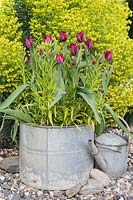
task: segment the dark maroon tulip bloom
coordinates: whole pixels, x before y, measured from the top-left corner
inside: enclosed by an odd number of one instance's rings
[[[70,46],[71,53],[74,57],[75,56],[78,54],[79,48],[77,44],[73,43],[71,43]]]
[[[94,65],[98,62],[96,60],[92,60],[92,64]]]
[[[85,44],[88,50],[92,49],[93,45],[93,41],[90,39],[86,41],[85,40]]]
[[[45,37],[44,35],[43,40],[48,43],[51,42],[52,42],[52,36],[50,35],[46,36]]]
[[[71,63],[72,65],[76,65],[76,61],[74,60],[72,60]]]
[[[37,52],[41,55],[45,54],[44,53],[44,49],[41,49]]]
[[[81,32],[77,33],[77,38],[78,42],[84,42],[85,40],[85,33],[84,32]]]
[[[34,40],[35,42],[35,39],[33,38],[26,38],[26,44],[27,48],[30,48],[28,49],[32,48],[32,44]]]
[[[62,64],[64,61],[64,55],[62,54],[56,54],[56,60],[58,64]]]
[[[24,58],[25,64],[28,64],[30,60],[30,57],[27,53]]]
[[[110,51],[106,51],[104,54],[105,59],[108,61],[110,61],[112,59],[113,53]]]
[[[60,41],[65,42],[67,39],[67,33],[63,31],[61,31],[60,34]]]

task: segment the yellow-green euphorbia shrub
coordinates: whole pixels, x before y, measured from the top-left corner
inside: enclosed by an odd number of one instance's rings
[[[36,0],[32,1],[30,0],[26,0],[27,5],[31,6],[33,13],[33,17],[30,24],[31,29],[31,33],[35,38],[42,37],[42,35],[53,34],[57,36],[60,31],[63,30],[67,32],[69,40],[74,42],[75,34],[80,31],[84,31],[86,35],[86,39],[91,38],[94,42],[95,48],[105,51],[103,50],[107,49],[113,51],[113,58],[115,63],[113,75],[109,89],[108,99],[114,109],[119,115],[124,116],[129,106],[133,105],[133,100],[132,96],[133,90],[132,78],[133,74],[133,50],[133,42],[128,36],[128,25],[131,21],[127,20],[129,15],[131,15],[131,11],[129,10],[128,5],[124,0],[83,0],[57,0]]]
[[[21,33],[17,31],[20,26],[19,22],[18,24],[18,20],[15,16],[14,5],[14,1],[12,0],[1,0],[0,9],[0,95],[4,94],[5,93],[10,93],[20,84],[21,78],[21,67],[23,63],[23,49],[22,45],[20,41],[21,37]]]

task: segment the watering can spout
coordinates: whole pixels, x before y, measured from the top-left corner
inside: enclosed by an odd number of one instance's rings
[[[107,164],[105,160],[101,155],[93,141],[91,139],[89,140],[88,141],[91,151],[91,154],[94,158],[97,164],[102,171],[106,172],[107,170]]]

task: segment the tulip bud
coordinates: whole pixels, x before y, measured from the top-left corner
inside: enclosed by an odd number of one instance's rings
[[[98,62],[96,60],[92,60],[92,64],[94,65]]]
[[[72,60],[71,63],[72,65],[76,65],[76,61],[74,60]]]
[[[84,42],[85,40],[85,33],[84,32],[81,32],[77,33],[77,38],[78,42]]]
[[[52,42],[52,36],[50,35],[46,36],[45,37],[44,35],[43,40],[48,43],[51,42]]]
[[[62,54],[56,54],[56,60],[58,64],[62,64],[64,61],[64,55]]]
[[[36,40],[32,38],[26,38],[26,44],[27,48],[30,48],[28,49],[32,48],[32,42]]]
[[[62,31],[60,33],[60,41],[65,42],[67,40],[67,36],[66,32]]]
[[[76,56],[78,54],[79,48],[77,44],[73,43],[71,44],[70,45],[71,54],[74,56]]]
[[[30,60],[30,57],[27,53],[24,58],[25,65],[26,64],[28,64]]]
[[[93,41],[90,39],[86,41],[85,40],[85,44],[88,50],[92,49],[93,45]]]
[[[44,49],[41,49],[37,52],[41,55],[45,54],[44,53]]]
[[[99,91],[102,92],[104,91],[102,87],[98,88]]]
[[[113,53],[110,51],[106,51],[104,54],[105,59],[108,61],[110,61],[112,58]]]

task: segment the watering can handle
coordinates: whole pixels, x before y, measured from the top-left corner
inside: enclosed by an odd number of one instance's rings
[[[130,133],[130,128],[128,124],[122,117],[118,116],[119,119],[124,123]]]
[[[122,117],[118,116],[118,117],[123,123],[127,128],[130,133],[130,128],[128,124]],[[128,133],[127,135],[125,131],[124,134],[122,136],[126,138],[124,139],[127,139],[128,143],[130,138],[129,136]],[[119,135],[119,134],[118,133],[118,135]]]
[[[124,123],[130,133],[131,130],[128,124],[122,117],[118,116],[119,119]],[[131,141],[132,139],[129,137],[130,136],[125,133],[125,137],[127,140],[129,144],[129,147],[131,143]],[[129,148],[130,150],[130,146]]]

